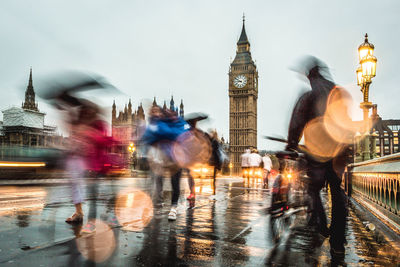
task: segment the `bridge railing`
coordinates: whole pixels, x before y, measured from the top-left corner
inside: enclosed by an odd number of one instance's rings
[[[379,214],[383,214],[386,220],[396,224],[400,226],[400,153],[397,153],[379,158],[349,165],[345,174],[345,189],[348,195],[352,197],[360,203],[379,212]]]

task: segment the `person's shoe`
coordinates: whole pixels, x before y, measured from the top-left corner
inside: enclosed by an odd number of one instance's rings
[[[330,251],[331,257],[331,265],[334,266],[344,266],[345,251],[344,248],[335,248],[331,247]]]
[[[81,223],[83,220],[83,214],[74,213],[74,214],[69,217],[65,220],[65,222],[70,223]]]
[[[331,241],[330,244],[330,253],[333,261],[338,262],[340,262],[344,260],[345,254],[345,249],[344,244],[340,243],[335,243]]]
[[[187,200],[194,200],[195,199],[195,195],[196,194],[192,193],[187,197]]]
[[[168,215],[168,220],[173,221],[175,221],[177,217],[177,211],[175,207],[171,208],[171,209]]]
[[[329,237],[330,235],[330,230],[327,228],[323,229],[320,229],[319,231],[319,235],[323,238],[325,239]]]
[[[82,228],[81,233],[86,234],[90,234],[95,232],[96,231],[96,227],[94,223],[93,222],[89,222]]]
[[[118,221],[118,220],[115,215],[112,215],[107,221],[108,225],[111,227],[119,227],[120,225]]]

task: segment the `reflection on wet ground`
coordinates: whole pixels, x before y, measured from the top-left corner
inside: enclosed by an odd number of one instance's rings
[[[17,201],[39,202],[45,200],[46,204],[39,209],[19,210],[0,216],[0,265],[41,266],[82,266],[94,264],[98,266],[260,266],[268,265],[299,266],[330,265],[329,245],[328,240],[319,240],[304,224],[304,215],[300,213],[296,218],[291,229],[279,245],[272,241],[269,229],[269,217],[265,210],[269,202],[269,191],[261,188],[261,181],[251,181],[250,185],[236,178],[218,180],[216,197],[211,199],[212,190],[210,180],[196,180],[196,202],[190,202],[184,199],[188,195],[187,180],[181,181],[185,191],[180,200],[177,219],[174,223],[167,220],[169,205],[153,207],[150,199],[152,186],[147,179],[137,179],[111,180],[99,180],[99,196],[96,201],[98,218],[95,231],[90,234],[82,234],[82,225],[68,225],[63,220],[74,211],[69,199],[68,185],[31,187],[20,190],[12,187],[0,188],[2,202],[12,206]],[[357,266],[378,265],[391,266],[400,261],[400,257],[387,241],[377,239],[375,233],[367,231],[363,223],[350,210],[345,261],[348,265]],[[165,201],[169,204],[170,188],[166,181]],[[328,195],[323,192],[326,208],[330,206]],[[92,199],[90,195],[86,205],[86,213]]]

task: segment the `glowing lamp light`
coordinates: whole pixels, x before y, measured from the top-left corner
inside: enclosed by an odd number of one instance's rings
[[[359,55],[359,61],[362,61],[367,55],[373,56],[374,49],[374,45],[368,42],[368,36],[366,33],[364,43],[361,44],[358,49]]]
[[[376,57],[375,57],[371,55],[367,55],[361,62],[362,73],[363,77],[371,78],[375,77],[376,73],[376,67],[377,61]]]
[[[364,82],[364,80],[361,65],[359,68],[358,67],[356,71],[357,77],[357,85],[361,86]]]
[[[128,151],[133,152],[136,150],[134,143],[131,142],[129,146],[128,147]]]
[[[46,165],[46,163],[42,162],[0,162],[0,167],[45,167]]]

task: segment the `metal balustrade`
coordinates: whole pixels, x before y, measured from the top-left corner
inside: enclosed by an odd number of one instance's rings
[[[382,212],[392,221],[400,224],[400,153],[398,153],[358,163],[348,165],[345,175],[345,189],[348,195],[353,197],[362,204],[368,203],[378,210]]]

